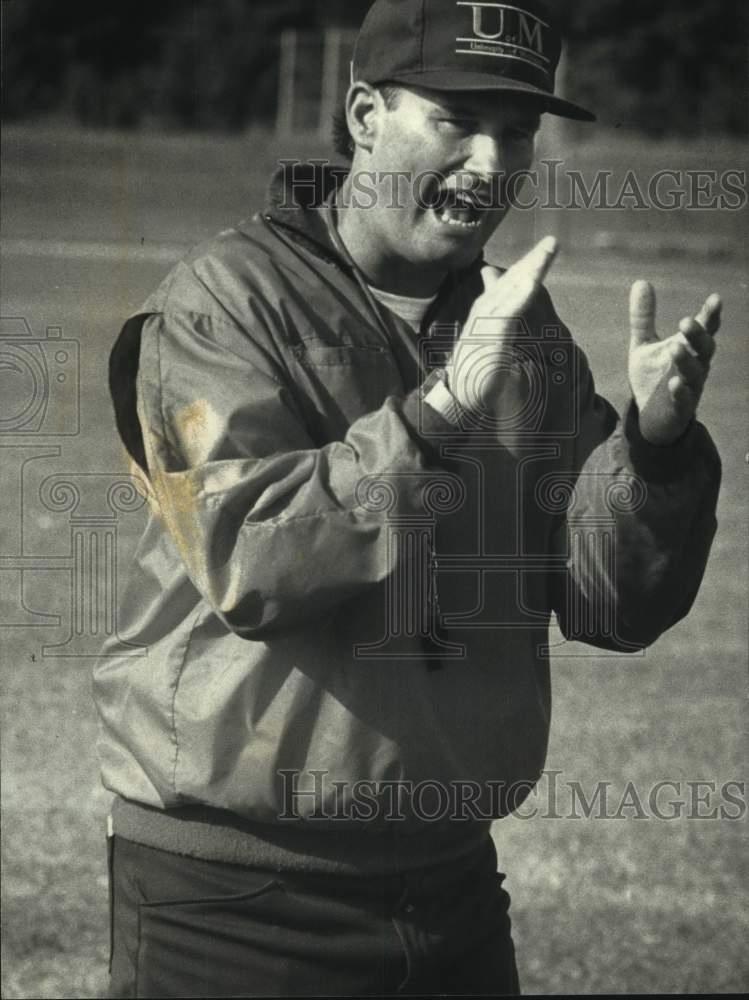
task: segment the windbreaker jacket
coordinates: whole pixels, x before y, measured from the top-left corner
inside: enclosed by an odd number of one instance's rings
[[[386,782],[471,783],[481,815],[501,815],[523,799],[543,770],[550,720],[548,620],[555,613],[564,636],[611,650],[640,650],[687,613],[698,589],[714,532],[721,464],[708,433],[696,422],[672,448],[653,448],[640,437],[634,405],[622,420],[596,392],[588,366],[543,289],[519,326],[516,350],[500,415],[457,428],[423,401],[424,388],[481,290],[480,264],[448,277],[419,334],[377,303],[327,227],[335,175],[318,172],[275,178],[267,210],[194,251],[125,326],[112,355],[111,384],[120,436],[149,484],[152,508],[119,609],[118,634],[108,639],[94,673],[104,783],[121,797],[161,809],[200,803],[267,824],[288,813],[289,773],[297,790],[318,788],[318,797],[299,795],[293,806],[301,818],[333,808],[311,774],[324,771],[338,816],[361,820],[361,790],[372,798]],[[371,829],[387,822],[385,810],[368,810]]]

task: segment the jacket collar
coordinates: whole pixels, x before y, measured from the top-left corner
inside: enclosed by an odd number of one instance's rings
[[[295,241],[301,243],[314,254],[333,261],[346,270],[350,270],[349,264],[340,254],[331,239],[323,213],[324,206],[331,195],[341,187],[349,171],[345,166],[333,166],[314,160],[306,162],[288,160],[282,163],[273,174],[268,187],[263,220],[293,233]]]

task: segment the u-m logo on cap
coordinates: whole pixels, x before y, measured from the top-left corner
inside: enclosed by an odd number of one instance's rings
[[[472,45],[472,48],[459,48],[457,52],[488,54],[508,58],[517,58],[538,65],[538,61],[549,62],[544,53],[544,30],[549,28],[548,24],[535,15],[518,7],[505,4],[474,2],[470,0],[457,0],[457,6],[470,8],[472,13],[472,37],[458,37],[457,44]]]

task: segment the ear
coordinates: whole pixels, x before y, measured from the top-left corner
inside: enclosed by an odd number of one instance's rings
[[[360,147],[371,153],[377,133],[379,116],[384,104],[381,96],[375,87],[363,81],[357,81],[350,86],[346,98],[346,115],[349,132],[356,147]]]

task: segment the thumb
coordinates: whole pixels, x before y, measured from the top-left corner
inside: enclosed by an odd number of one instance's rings
[[[502,272],[496,267],[490,265],[486,265],[480,269],[485,292],[491,290],[501,276]]]
[[[649,282],[640,280],[634,283],[630,291],[629,312],[631,339],[631,346],[633,347],[658,340],[655,325],[656,301],[654,288]]]

